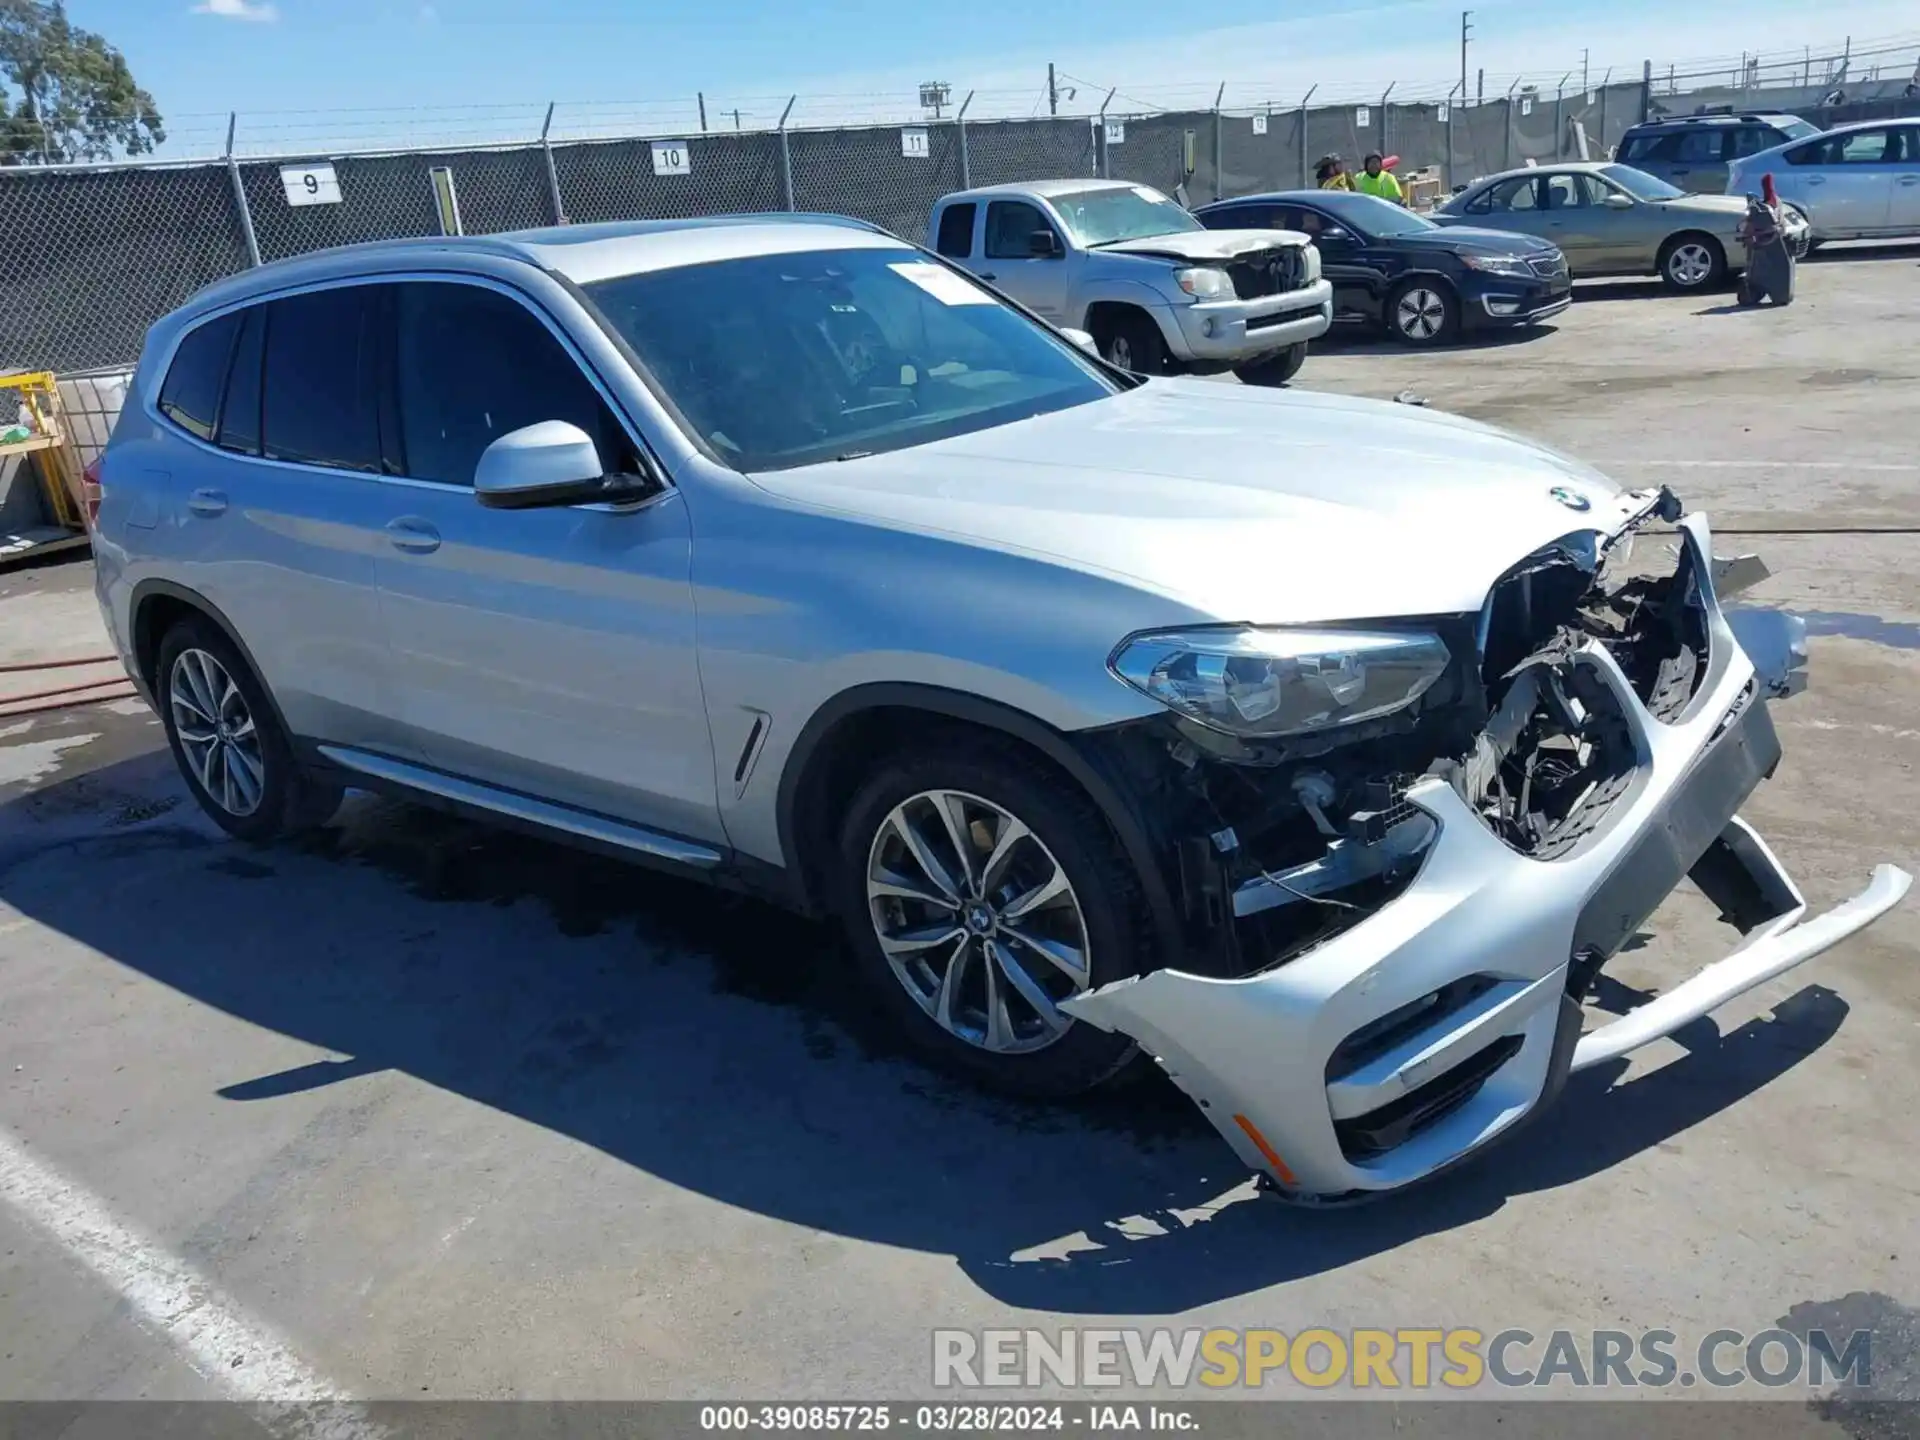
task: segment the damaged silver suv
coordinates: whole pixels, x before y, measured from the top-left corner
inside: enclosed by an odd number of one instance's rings
[[[1883,866],[1859,897],[1816,919],[1739,808],[1780,757],[1767,706],[1803,678],[1797,622],[1720,605],[1747,568],[1713,560],[1705,521],[1521,439],[1425,410],[1118,371],[933,255],[854,222],[784,216],[637,224],[336,249],[215,284],[153,330],[101,473],[99,598],[125,664],[160,713],[187,784],[214,821],[250,841],[326,820],[346,787],[379,788],[459,807],[763,894],[845,925],[857,975],[925,1053],[1007,1089],[1060,1096],[1158,1060],[1277,1192],[1302,1201],[1394,1189],[1462,1158],[1547,1102],[1571,1070],[1626,1053],[1865,927],[1906,891],[1907,876]],[[1624,1018],[1582,1034],[1581,1000],[1606,960],[1686,875],[1746,938],[1739,950]]]

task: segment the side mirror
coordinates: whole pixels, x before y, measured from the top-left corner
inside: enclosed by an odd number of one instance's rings
[[[1629,197],[1616,193],[1608,193],[1603,202],[1606,208],[1618,211],[1632,209],[1634,203]]]
[[[1029,238],[1029,251],[1032,258],[1059,258],[1064,252],[1058,236],[1050,229],[1038,229],[1031,232]]]
[[[631,500],[650,492],[650,487],[637,477],[607,474],[593,439],[577,426],[563,421],[545,421],[510,432],[491,443],[479,459],[473,480],[477,502],[491,509],[521,509]]]
[[[1077,328],[1061,327],[1059,332],[1077,347],[1089,354],[1098,357],[1099,353],[1097,342],[1089,332]]]
[[[1337,242],[1348,241],[1351,237],[1350,232],[1338,225],[1329,225],[1322,228],[1314,238],[1317,242],[1333,241]]]

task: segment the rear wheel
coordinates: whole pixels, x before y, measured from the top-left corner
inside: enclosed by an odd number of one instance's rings
[[[1278,386],[1289,382],[1303,366],[1308,352],[1308,343],[1303,341],[1253,363],[1234,366],[1234,374],[1245,384],[1265,386]]]
[[[1459,331],[1460,319],[1459,301],[1453,291],[1441,281],[1416,279],[1404,283],[1389,295],[1384,317],[1389,334],[1403,343],[1422,347],[1442,345],[1453,340]]]
[[[1134,874],[1096,806],[1073,786],[1012,749],[983,740],[906,753],[886,761],[856,795],[841,826],[839,906],[862,978],[917,1052],[1003,1091],[1052,1098],[1082,1092],[1114,1077],[1140,1055],[1131,1039],[1075,1021],[1058,1007],[1074,995],[1145,971],[1150,930]]]
[[[1659,257],[1660,276],[1669,289],[1683,293],[1693,293],[1712,288],[1723,282],[1728,268],[1725,250],[1719,241],[1710,235],[1695,232],[1676,236],[1667,241]]]
[[[263,686],[236,645],[212,622],[194,615],[177,621],[162,638],[155,668],[155,684],[161,717],[179,768],[199,804],[214,821],[237,838],[258,842],[324,823],[338,807],[344,793],[339,786],[316,780],[302,771]]]
[[[1102,357],[1120,368],[1137,374],[1156,375],[1168,373],[1170,356],[1164,340],[1153,318],[1138,310],[1124,309],[1107,313],[1095,322],[1092,332]]]

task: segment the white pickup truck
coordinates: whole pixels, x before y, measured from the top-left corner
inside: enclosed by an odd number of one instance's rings
[[[1250,383],[1277,384],[1293,377],[1304,361],[1309,341],[1327,332],[1332,319],[1332,288],[1320,273],[1319,254],[1304,233],[1271,229],[1208,230],[1168,196],[1145,186],[1109,180],[1081,179],[1025,182],[951,193],[935,204],[928,244],[1053,324],[1090,333],[1105,359],[1139,374],[1230,368]]]

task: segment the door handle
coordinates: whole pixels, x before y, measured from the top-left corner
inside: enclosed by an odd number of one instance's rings
[[[986,281],[997,281],[997,274],[990,272],[983,272],[979,278]]]
[[[1904,186],[1908,186],[1916,184],[1920,184],[1920,175],[1903,175],[1898,178],[1898,183]]]
[[[228,507],[228,498],[224,491],[208,488],[199,488],[192,492],[188,501],[188,507],[191,513],[208,518],[216,517],[224,513]]]
[[[1825,183],[1825,177],[1818,175],[1807,176],[1806,183],[1811,186],[1817,186]]]
[[[402,517],[388,523],[385,529],[393,546],[404,552],[418,554],[430,553],[438,549],[441,543],[439,532],[427,521],[414,517]]]

